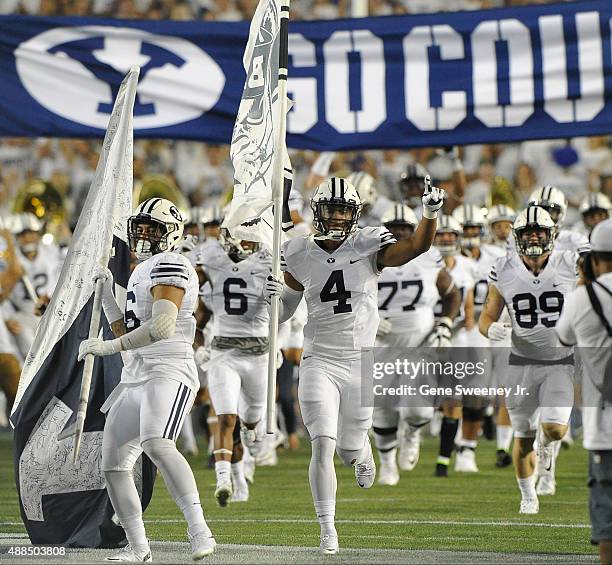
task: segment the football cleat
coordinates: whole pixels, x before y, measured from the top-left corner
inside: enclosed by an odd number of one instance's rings
[[[552,442],[545,447],[542,444],[541,438],[543,433],[540,427],[538,433],[538,437],[536,450],[537,458],[538,475],[543,475],[551,472],[552,470],[554,454],[554,447]]]
[[[434,474],[435,477],[439,477],[448,478],[448,466],[437,462]]]
[[[454,467],[455,472],[475,473],[479,472],[476,462],[475,457],[475,451],[472,449],[463,447],[458,450],[456,456]]]
[[[400,477],[397,465],[393,464],[389,464],[381,463],[380,471],[378,481],[378,485],[393,486],[398,484]]]
[[[414,469],[419,459],[420,449],[420,429],[413,430],[410,426],[406,426],[405,436],[400,449],[399,458],[399,466],[401,470],[410,471]]]
[[[233,491],[231,482],[225,482],[217,485],[214,496],[215,496],[217,503],[220,507],[227,507],[232,497]]]
[[[496,461],[495,466],[499,468],[503,468],[508,466],[512,464],[512,458],[510,454],[502,449],[498,449],[496,455]]]
[[[556,482],[554,476],[550,474],[545,474],[540,476],[536,488],[536,494],[544,496],[551,496],[555,494],[556,490]]]
[[[198,561],[211,554],[214,553],[216,546],[216,541],[210,532],[200,532],[192,536],[188,534],[190,542],[192,559]]]
[[[324,554],[329,555],[333,555],[339,553],[339,546],[338,537],[336,533],[330,534],[321,535],[320,540],[320,551]]]
[[[133,550],[129,543],[117,553],[106,558],[105,560],[111,562],[152,562],[152,558],[149,543],[147,543],[147,549],[139,552]]]
[[[539,514],[539,502],[537,498],[534,499],[522,499],[520,505],[519,514]]]
[[[365,460],[361,462],[356,462],[354,466],[354,470],[357,483],[361,488],[371,488],[374,483],[376,475],[376,466],[368,437],[367,441],[369,449],[369,453]]]
[[[249,498],[249,491],[248,487],[244,488],[239,488],[233,493],[231,498],[231,502],[247,502]]]
[[[250,484],[254,484],[255,465],[255,461],[253,457],[243,458],[244,463],[243,464],[244,474],[246,481]]]

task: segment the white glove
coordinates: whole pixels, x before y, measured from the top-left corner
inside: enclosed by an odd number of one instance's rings
[[[279,296],[282,294],[284,283],[280,280],[276,278],[272,275],[269,275],[266,280],[264,285],[263,294],[264,298],[268,304],[270,304],[273,296]]]
[[[436,219],[438,211],[442,208],[445,195],[445,191],[437,187],[431,185],[431,179],[429,175],[426,175],[424,183],[425,187],[424,190],[424,194],[422,198],[423,208],[423,216],[428,219]]]
[[[186,253],[191,252],[198,244],[198,237],[193,235],[189,234],[184,237],[183,241],[181,241],[180,246],[180,253]]]
[[[390,332],[392,328],[392,324],[388,319],[382,318],[381,318],[378,326],[376,334],[378,337],[382,337],[390,333]]]
[[[451,342],[452,334],[451,330],[452,326],[452,320],[447,317],[443,317],[429,335],[426,340],[425,345],[438,348],[449,347],[451,346]]]
[[[280,348],[277,351],[276,363],[276,367],[277,371],[282,365],[284,361],[284,357]]]
[[[493,341],[501,341],[506,339],[509,335],[511,331],[511,324],[504,323],[498,322],[494,322],[489,326],[488,333],[488,338]]]
[[[211,353],[210,349],[204,346],[199,346],[194,352],[194,360],[197,366],[200,367],[209,361],[211,356]]]
[[[92,272],[92,279],[94,283],[99,279],[101,279],[105,282],[108,281],[113,282],[113,276],[111,271],[107,267],[99,265],[100,264],[95,264],[94,268]]]
[[[92,338],[83,341],[80,343],[78,355],[78,361],[82,361],[87,354],[92,354],[95,356],[106,356],[119,352],[119,339],[111,340],[105,340],[98,338]]]

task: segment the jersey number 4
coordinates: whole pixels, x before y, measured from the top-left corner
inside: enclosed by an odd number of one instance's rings
[[[343,274],[343,270],[333,270],[320,293],[321,302],[328,302],[332,301],[337,303],[333,308],[334,314],[351,312],[352,308],[349,302],[351,296],[351,292],[346,290]]]
[[[522,328],[534,328],[540,321],[545,327],[550,328],[555,326],[562,309],[564,301],[564,297],[562,293],[557,291],[549,291],[541,293],[538,300],[532,293],[521,293],[514,296],[512,304],[517,324]],[[538,320],[538,304],[542,314],[557,314],[553,317],[543,316]]]

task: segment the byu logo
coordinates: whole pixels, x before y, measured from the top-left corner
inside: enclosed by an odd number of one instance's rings
[[[205,52],[196,45],[180,37],[156,35],[143,30],[125,27],[99,26],[55,28],[44,32],[21,44],[15,51],[16,67],[22,83],[31,96],[48,110],[69,120],[100,129],[106,129],[117,92],[122,79],[132,65],[139,65],[141,70],[134,110],[134,129],[166,127],[196,119],[215,105],[225,86],[225,76],[218,64]]]

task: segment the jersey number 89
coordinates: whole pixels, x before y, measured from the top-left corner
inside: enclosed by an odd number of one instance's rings
[[[562,309],[564,301],[564,297],[562,293],[558,291],[548,291],[542,293],[537,300],[532,293],[521,293],[514,296],[512,304],[516,321],[519,326],[527,329],[534,328],[540,321],[545,327],[550,328],[555,326]],[[556,316],[538,316],[538,304],[540,311],[544,314],[556,314]]]

